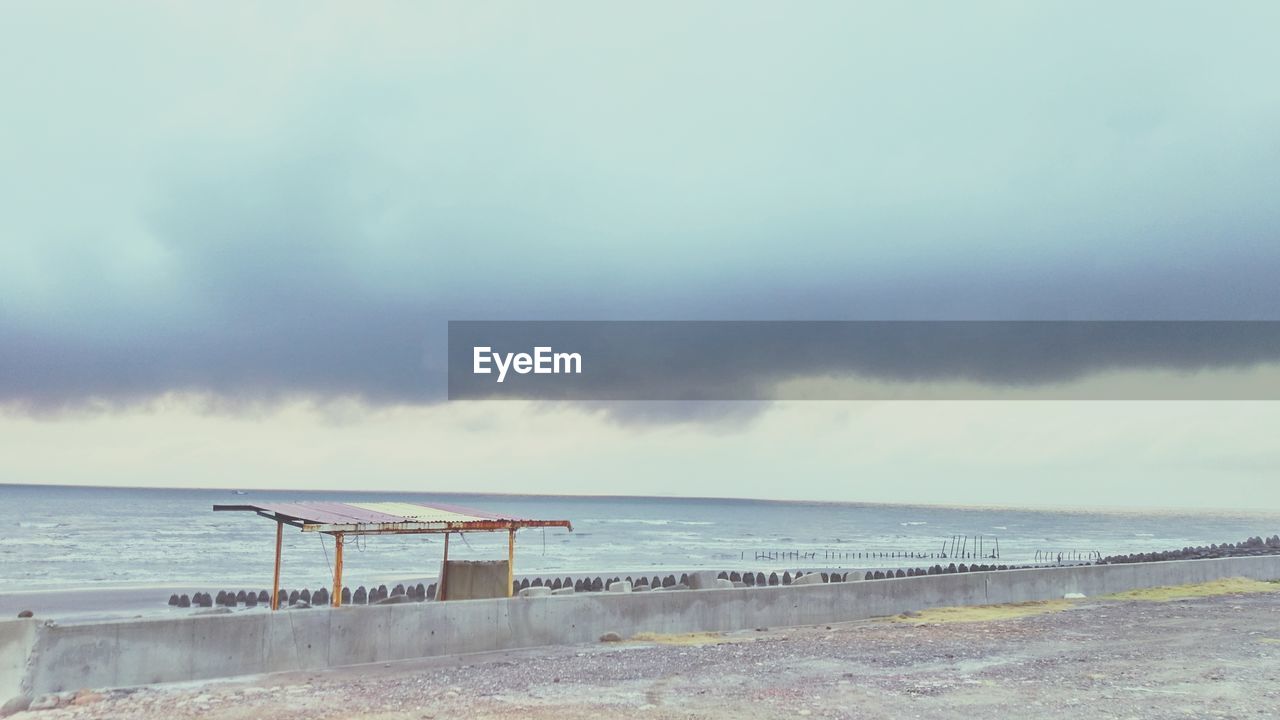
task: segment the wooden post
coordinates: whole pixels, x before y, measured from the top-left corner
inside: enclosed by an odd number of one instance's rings
[[[508,565],[507,596],[510,597],[513,595],[514,573],[514,551],[516,530],[513,527],[509,532]]]
[[[437,595],[438,600],[444,601],[446,598],[447,569],[449,545],[449,534],[446,530],[444,537],[444,545],[443,558],[442,562]]]
[[[331,606],[336,608],[341,606],[343,562],[344,533],[334,533],[335,545],[335,553],[334,570],[333,587],[331,599]]]
[[[273,586],[270,606],[273,611],[278,610],[278,604],[280,577],[281,572],[282,552],[283,522],[278,520],[277,525],[273,582]]]

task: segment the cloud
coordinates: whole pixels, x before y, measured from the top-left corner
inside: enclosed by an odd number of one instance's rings
[[[667,5],[635,13],[584,4],[534,9],[412,5],[366,13],[338,4],[298,11],[274,7],[16,8],[0,33],[0,90],[12,98],[0,147],[0,190],[9,201],[0,239],[0,402],[38,412],[95,402],[118,408],[172,391],[214,394],[233,404],[296,397],[355,397],[374,404],[433,403],[444,397],[445,321],[472,319],[1277,319],[1280,209],[1271,197],[1280,164],[1280,94],[1268,76],[1280,56],[1268,33],[1280,11],[1269,5],[1159,7],[1160,33],[1151,32],[1152,5],[1109,9],[1104,23],[1066,4],[914,8],[812,4],[799,14],[765,6]],[[1007,372],[1049,372],[1067,359],[1049,356]]]
[[[457,322],[449,326],[449,396],[453,399],[513,398],[584,401],[711,401],[796,399],[794,381],[817,378],[858,380],[862,383],[828,383],[828,394],[812,395],[815,384],[806,385],[805,398],[854,400],[885,397],[916,398],[953,397],[975,400],[1010,396],[1009,390],[1045,389],[1032,397],[1077,399],[1280,399],[1280,387],[1272,373],[1249,372],[1280,365],[1280,322],[981,321],[811,322]],[[547,348],[546,373],[497,372],[494,358],[532,352],[537,347]],[[572,351],[581,359],[573,372],[553,372],[551,356]],[[1082,382],[1106,374],[1129,373],[1130,387]],[[474,348],[488,348],[489,374],[473,373]]]

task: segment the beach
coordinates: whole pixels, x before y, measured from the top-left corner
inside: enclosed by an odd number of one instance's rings
[[[639,637],[584,645],[490,653],[117,691],[68,693],[66,706],[29,715],[44,719],[159,718],[352,718],[390,720],[441,718],[588,718],[632,714],[655,718],[745,718],[800,717],[857,718],[1274,717],[1280,710],[1274,675],[1280,656],[1280,584],[1230,580],[1180,588],[1141,590],[1110,597],[995,606],[939,609],[856,622],[789,628],[760,628],[738,632]]]
[[[985,720],[1280,717],[1280,202],[1280,82],[1280,3],[852,2],[789,3],[69,2],[0,1],[3,227],[0,249],[0,720],[483,720],[852,718]]]
[[[1045,509],[639,497],[589,497],[251,490],[241,495],[222,490],[0,485],[0,606],[6,615],[28,607],[38,614],[66,619],[167,612],[169,594],[269,589],[273,571],[273,525],[248,513],[214,513],[217,503],[366,500],[446,503],[517,516],[570,519],[575,530],[525,530],[517,534],[517,576],[660,575],[696,570],[778,572],[812,569],[895,568],[935,564],[944,552],[958,562],[974,559],[974,542],[991,563],[1016,564],[1086,560],[1092,555],[1158,551],[1273,535],[1280,526],[1276,511]],[[350,587],[429,581],[438,573],[443,548],[439,537],[367,537],[347,547],[344,576]],[[282,586],[290,590],[332,585],[332,540],[290,529],[284,536]],[[459,559],[490,559],[506,557],[506,535],[474,532],[450,550]],[[47,596],[12,597],[12,593],[50,592]]]

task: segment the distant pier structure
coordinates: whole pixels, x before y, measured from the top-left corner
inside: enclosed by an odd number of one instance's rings
[[[954,535],[943,540],[939,549],[935,550],[897,548],[868,550],[827,549],[815,550],[753,550],[754,560],[759,561],[820,560],[829,561],[898,559],[986,559],[995,560],[1001,557],[999,537],[984,535]],[[746,559],[746,550],[740,553],[741,559]]]

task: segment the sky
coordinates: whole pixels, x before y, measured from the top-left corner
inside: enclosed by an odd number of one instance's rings
[[[214,5],[8,2],[0,14],[0,386],[0,482],[716,495],[909,502],[1220,506],[1278,505],[1277,403],[866,402],[696,404],[450,403],[443,399],[446,321],[520,319],[952,320],[1280,320],[1279,92],[1276,3],[655,3],[631,7],[586,3],[230,3]],[[1235,370],[1274,378],[1275,364]]]

